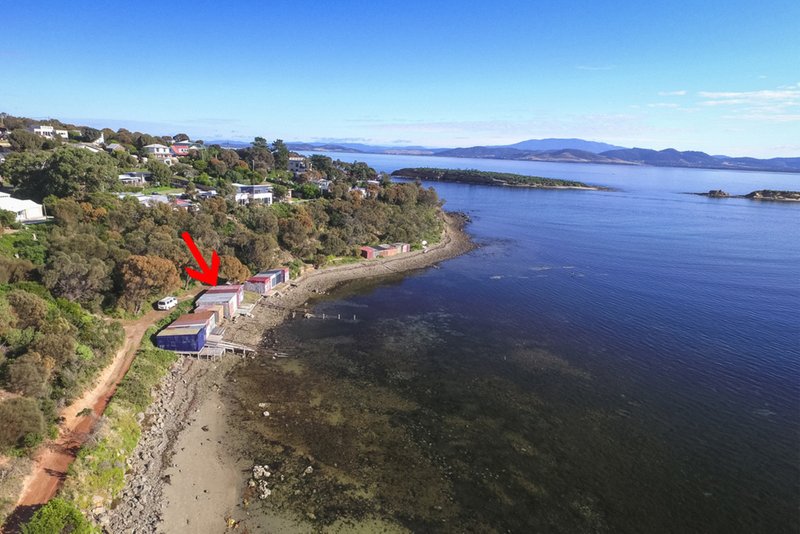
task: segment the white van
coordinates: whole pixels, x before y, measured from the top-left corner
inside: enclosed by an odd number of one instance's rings
[[[168,310],[176,306],[178,302],[177,298],[173,296],[169,296],[162,299],[157,302],[157,308],[160,310]]]

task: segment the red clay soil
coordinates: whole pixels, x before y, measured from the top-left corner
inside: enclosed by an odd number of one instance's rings
[[[59,426],[59,434],[56,439],[47,441],[41,445],[34,458],[34,466],[32,472],[25,478],[19,499],[14,510],[3,527],[3,532],[18,532],[21,524],[28,520],[37,509],[54,497],[64,481],[69,467],[76,457],[77,453],[90,434],[95,423],[102,414],[131,365],[146,330],[171,312],[152,310],[136,320],[122,321],[126,336],[124,345],[117,353],[110,365],[105,368],[92,388],[86,391],[83,396],[61,410],[60,415],[64,420]],[[77,416],[84,408],[92,408],[92,416]],[[181,298],[183,300],[194,297],[198,290]]]

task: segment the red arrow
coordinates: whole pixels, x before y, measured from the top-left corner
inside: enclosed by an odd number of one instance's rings
[[[217,284],[220,261],[219,257],[216,251],[212,251],[212,259],[210,269],[201,253],[188,232],[184,232],[180,235],[186,243],[188,247],[201,269],[200,271],[187,267],[184,268],[189,276],[205,284],[212,286],[216,286]]]

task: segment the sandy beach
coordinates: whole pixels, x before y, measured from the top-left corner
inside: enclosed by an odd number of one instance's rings
[[[122,497],[112,510],[96,518],[108,532],[198,532],[220,532],[236,528],[249,513],[243,503],[244,491],[253,468],[253,459],[243,457],[238,453],[228,423],[230,408],[225,401],[224,388],[235,388],[237,384],[226,377],[241,359],[233,355],[213,362],[187,359],[178,361],[162,383],[154,402],[145,414],[142,437],[129,462],[129,469]],[[260,302],[253,311],[253,317],[241,317],[227,327],[225,339],[258,348],[264,335],[313,298],[349,280],[374,278],[427,267],[469,251],[475,246],[463,231],[466,218],[457,214],[448,214],[442,240],[424,252],[418,251],[398,256],[310,271]],[[297,521],[296,517],[259,517],[258,525],[272,532],[311,532],[312,524]],[[370,531],[396,531],[395,527],[377,522],[367,524]],[[254,358],[267,358],[262,353]]]

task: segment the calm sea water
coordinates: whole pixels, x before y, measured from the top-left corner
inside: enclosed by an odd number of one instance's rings
[[[630,532],[798,532],[800,524],[800,204],[711,199],[682,193],[721,188],[735,195],[758,189],[800,189],[800,175],[367,155],[356,158],[386,172],[408,166],[475,168],[580,180],[617,188],[612,192],[522,190],[453,184],[434,184],[448,209],[466,212],[473,218],[467,230],[481,246],[471,253],[401,279],[348,286],[317,306],[319,312],[358,314],[358,323],[299,321],[285,325],[285,334],[305,343],[309,352],[334,362],[323,372],[376,384],[409,401],[414,408],[396,420],[420,447],[429,445],[432,469],[442,469],[458,509],[450,519],[455,530]],[[399,513],[401,521],[421,530],[432,528],[428,520]],[[328,154],[351,161],[351,155]]]

